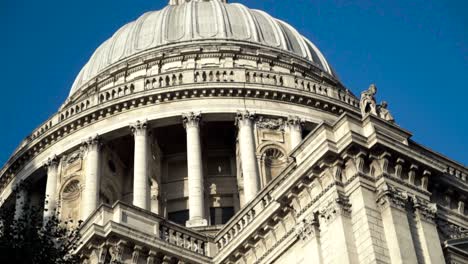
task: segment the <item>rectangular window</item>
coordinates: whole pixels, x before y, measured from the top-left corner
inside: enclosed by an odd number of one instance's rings
[[[210,210],[210,215],[211,225],[223,225],[227,223],[234,215],[234,207],[211,207]]]
[[[187,223],[185,222],[189,220],[189,210],[180,210],[182,211],[177,211],[168,213],[168,219],[173,222],[177,223],[181,225],[185,225]]]

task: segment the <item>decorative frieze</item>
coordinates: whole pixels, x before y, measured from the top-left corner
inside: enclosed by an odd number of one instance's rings
[[[259,116],[255,123],[256,127],[259,128],[273,130],[284,132],[285,128],[285,121],[281,118],[268,118],[261,116]]]
[[[468,238],[468,229],[464,228],[460,226],[441,219],[437,219],[437,226],[439,231],[442,236],[442,239],[446,240],[447,239],[455,239]]]

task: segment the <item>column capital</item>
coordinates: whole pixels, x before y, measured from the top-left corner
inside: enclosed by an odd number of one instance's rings
[[[434,222],[436,217],[437,211],[437,204],[424,201],[416,197],[412,197],[413,206],[417,215],[419,215],[421,218],[426,220],[430,222]]]
[[[91,136],[88,138],[83,140],[81,146],[86,149],[92,147],[100,147],[102,142],[101,141],[101,137],[97,134],[93,136]]]
[[[190,113],[183,113],[182,115],[182,119],[184,127],[184,128],[191,127],[198,127],[201,120],[202,116],[200,112],[197,113],[193,112],[188,112]]]
[[[238,126],[240,125],[244,125],[246,121],[251,122],[255,119],[255,113],[250,113],[250,112],[246,110],[240,111],[242,110],[238,110],[236,116],[235,120],[235,124]]]
[[[319,227],[318,214],[314,213],[313,215],[306,217],[301,221],[300,221],[296,227],[296,233],[299,239],[303,240],[307,240],[310,238],[315,238],[318,234],[319,236]]]
[[[397,190],[396,188],[390,185],[386,184],[385,184],[379,189],[377,197],[378,197],[376,201],[378,206],[381,210],[383,210],[389,207],[395,208],[399,209],[403,211],[406,211],[407,205],[410,199],[410,198],[407,192]]]
[[[287,123],[290,126],[297,126],[301,128],[305,125],[305,121],[299,117],[297,116],[288,116]]]
[[[56,155],[52,155],[54,156],[49,157],[47,161],[45,162],[44,166],[47,168],[57,168],[60,161],[60,157]]]
[[[141,135],[145,135],[147,131],[148,127],[147,120],[143,120],[143,121],[138,120],[134,123],[131,123],[129,126],[133,134],[133,135],[137,136]]]
[[[322,217],[325,221],[325,222],[330,223],[334,221],[338,215],[343,216],[349,217],[351,214],[351,205],[349,201],[349,198],[343,195],[338,195],[340,196],[328,202],[328,204],[323,207],[322,208],[319,212],[321,218]]]

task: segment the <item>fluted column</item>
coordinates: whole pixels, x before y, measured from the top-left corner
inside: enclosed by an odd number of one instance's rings
[[[288,124],[288,128],[290,139],[291,150],[298,146],[302,141],[302,128],[304,123],[299,117],[295,116],[291,117],[289,117],[287,122]]]
[[[134,171],[133,194],[133,205],[141,208],[146,210],[150,210],[150,181],[148,163],[148,134],[147,125],[146,121],[142,122],[138,121],[134,124],[131,124],[130,127],[134,135],[135,148],[134,149]]]
[[[201,114],[190,113],[183,115],[183,123],[186,130],[187,140],[187,159],[189,202],[189,220],[186,225],[191,227],[196,226],[207,226],[207,221],[205,217],[204,198],[204,185],[202,163],[202,155],[199,123],[201,118]]]
[[[97,208],[99,204],[100,182],[101,173],[100,158],[100,148],[101,148],[99,136],[95,135],[97,136],[91,137],[83,142],[83,146],[86,151],[85,174],[85,184],[83,196],[82,210],[81,215],[82,220],[86,220]]]
[[[56,213],[57,205],[57,189],[58,171],[59,159],[56,155],[51,158],[49,158],[46,164],[47,172],[47,177],[45,197],[44,214],[44,224]]]
[[[236,119],[236,124],[238,127],[238,136],[243,178],[244,178],[244,191],[245,203],[247,203],[255,197],[257,193],[260,189],[260,182],[259,177],[258,166],[255,153],[255,144],[253,127],[253,123],[254,115],[249,113],[248,110],[244,112],[238,112]]]

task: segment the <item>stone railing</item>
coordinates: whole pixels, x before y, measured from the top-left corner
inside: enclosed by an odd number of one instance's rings
[[[105,227],[111,224],[116,224],[132,230],[136,233],[140,232],[152,236],[156,240],[170,246],[175,246],[181,250],[186,250],[201,256],[208,257],[210,253],[209,246],[208,237],[204,236],[189,229],[171,222],[157,215],[145,210],[120,202],[116,202],[113,206],[102,204],[86,222],[82,226],[81,231],[84,242],[93,236],[92,227],[94,226]]]
[[[271,207],[273,212],[274,211],[278,210],[280,206],[276,201],[275,203],[272,195],[273,191],[279,186],[279,183],[285,180],[294,166],[294,163],[290,163],[280,176],[277,177],[272,181],[261,191],[257,194],[256,198],[240,210],[224,227],[216,236],[214,240],[216,244],[218,251],[224,248],[239,237],[245,234],[250,225],[255,219],[259,220],[258,215],[263,213],[268,207],[268,210],[272,204],[276,205]],[[258,223],[261,225],[264,223]]]

